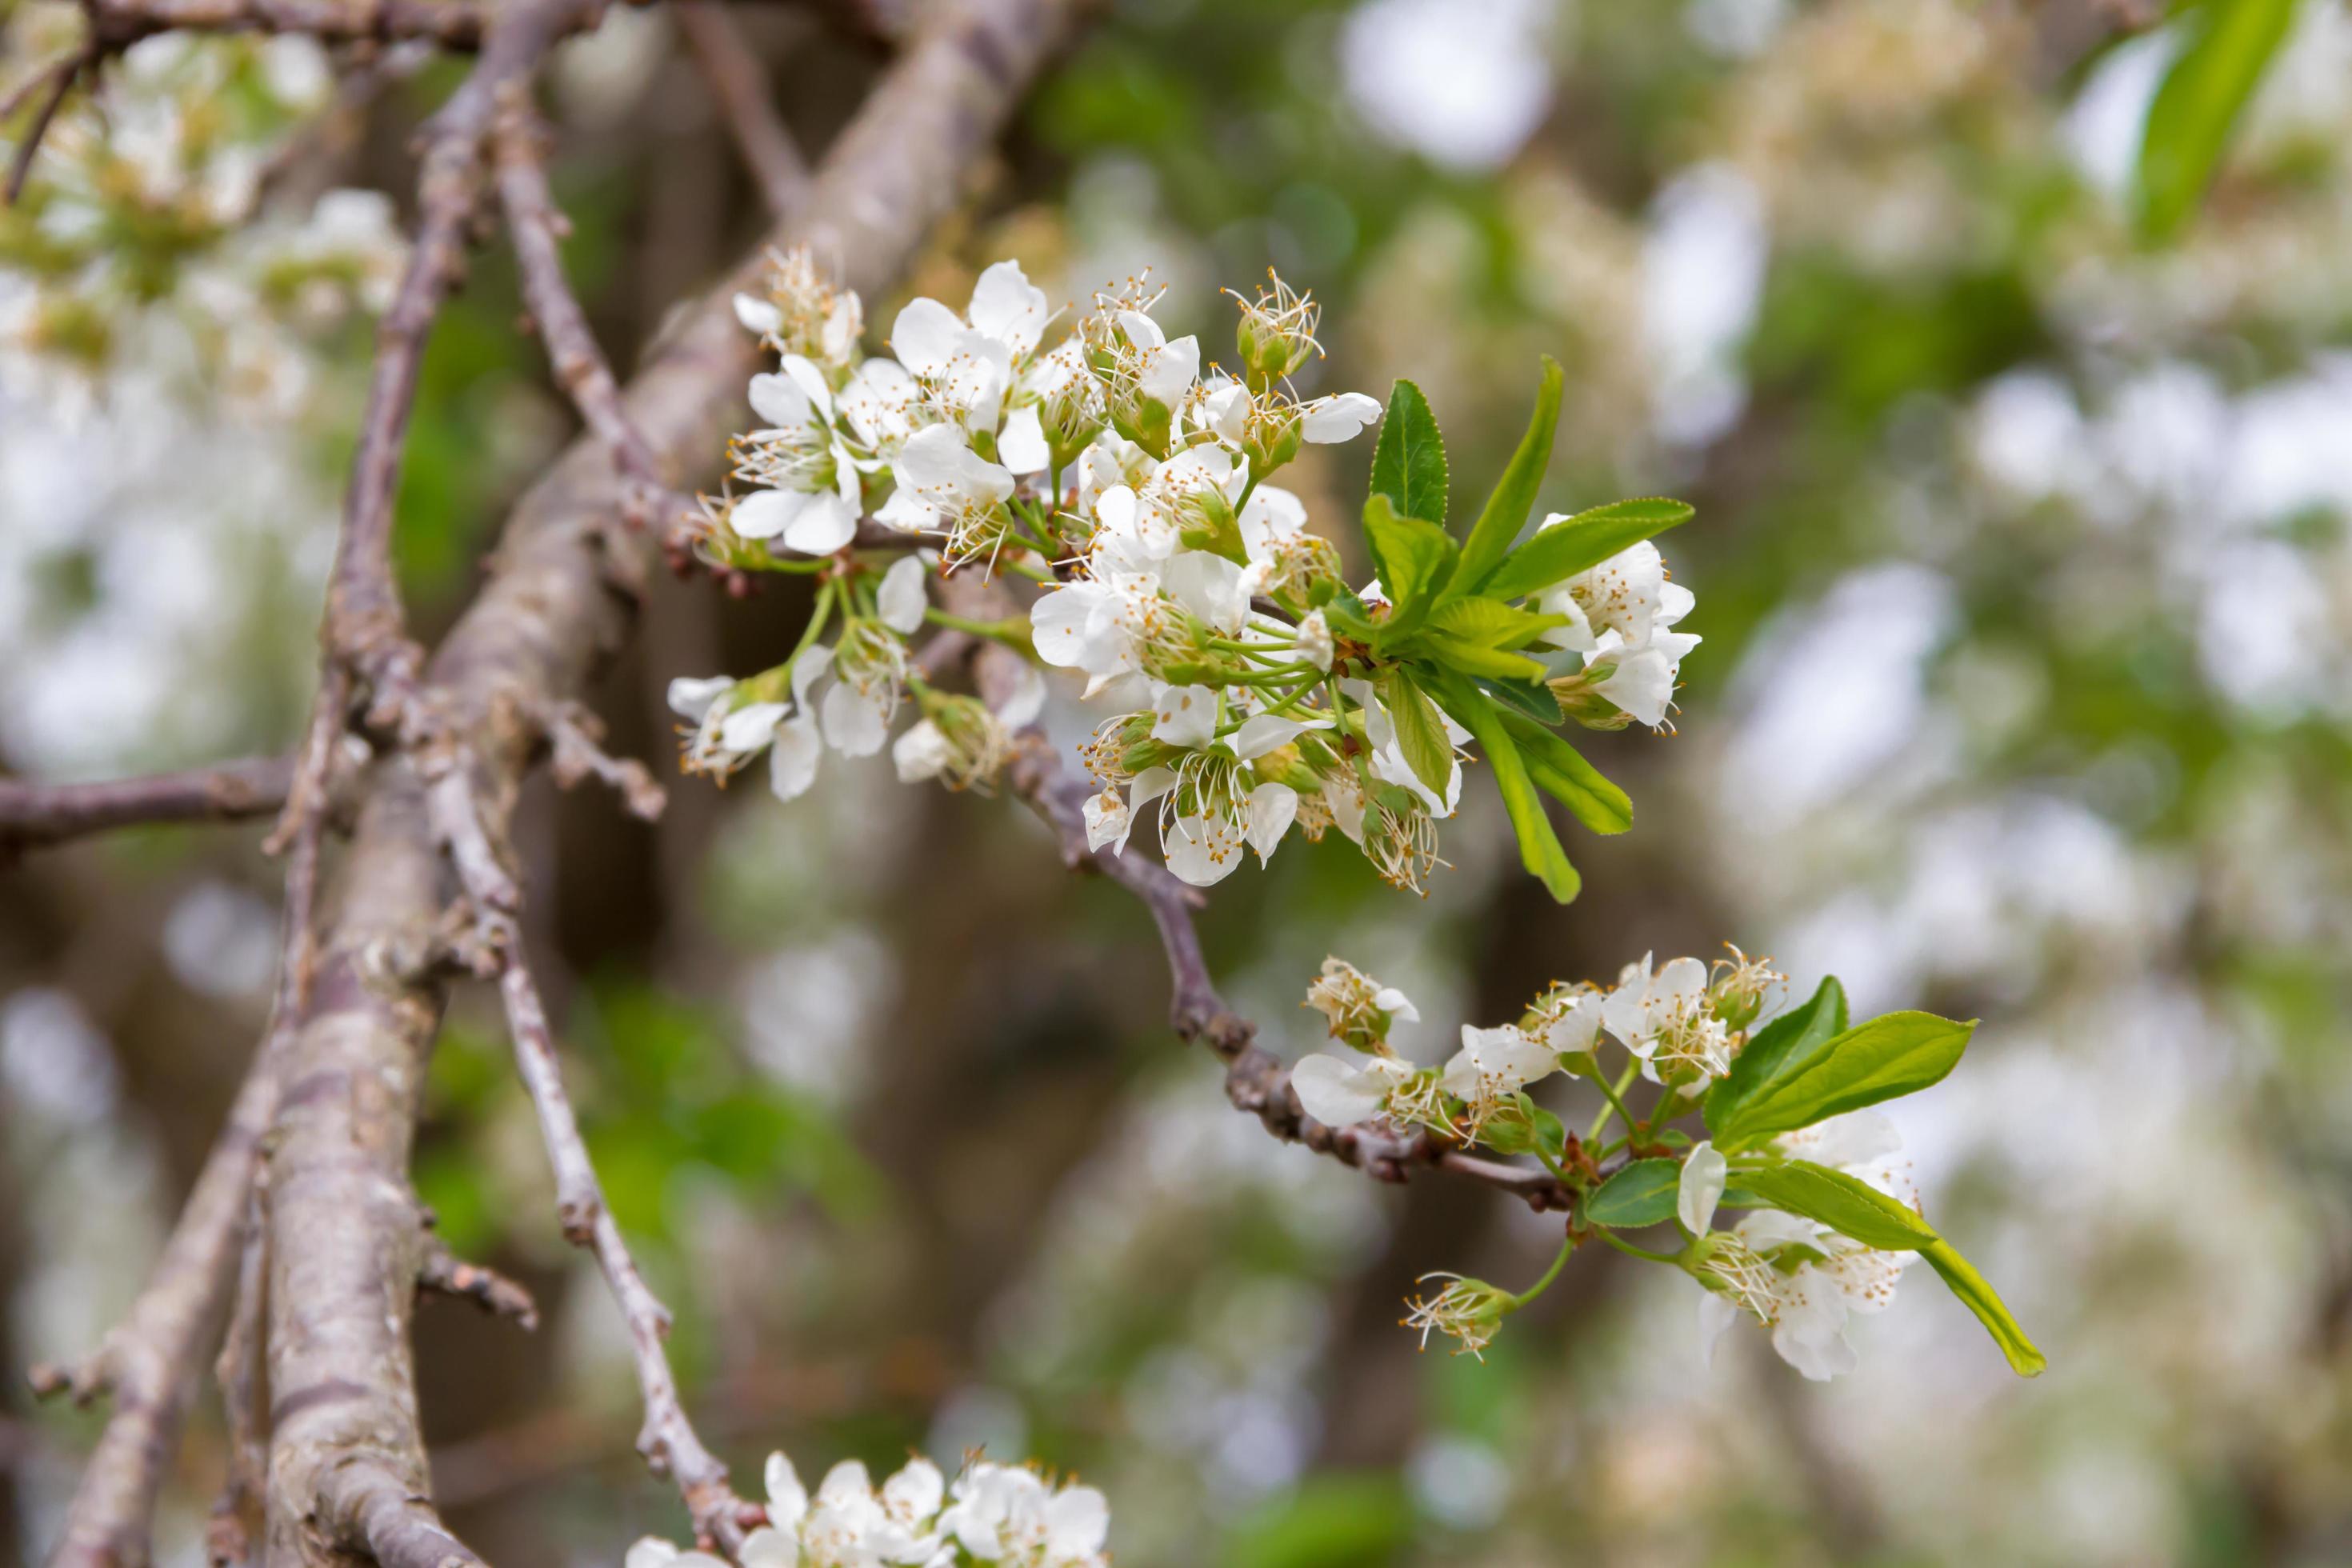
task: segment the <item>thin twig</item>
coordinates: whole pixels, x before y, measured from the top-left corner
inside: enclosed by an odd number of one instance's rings
[[[811,179],[807,163],[773,104],[757,54],[720,0],[674,0],[671,9],[695,62],[708,82],[735,144],[774,216],[786,216],[805,198]]]
[[[616,758],[602,748],[602,724],[592,712],[576,703],[543,703],[536,706],[533,715],[548,741],[551,755],[551,770],[559,787],[568,790],[586,779],[593,777],[619,794],[632,815],[647,822],[658,819],[667,805],[667,793],[644,763],[633,758]]]
[[[469,1301],[494,1316],[507,1319],[526,1331],[535,1331],[540,1322],[535,1300],[525,1287],[491,1268],[460,1260],[443,1242],[429,1238],[418,1278],[419,1290]]]
[[[268,1415],[258,1377],[266,1291],[266,1181],[257,1175],[249,1199],[237,1279],[228,1327],[215,1371],[222,1394],[226,1420],[226,1475],[206,1531],[207,1557],[213,1568],[243,1568],[253,1561],[252,1544],[266,1486]]]
[[[457,756],[430,786],[428,812],[487,935],[484,945],[497,956],[498,978],[519,1071],[531,1098],[557,1186],[559,1221],[564,1236],[594,1256],[627,1325],[646,1414],[637,1447],[656,1472],[671,1478],[699,1536],[734,1552],[756,1512],[729,1487],[727,1468],[703,1445],[685,1412],[664,1347],[671,1316],[646,1285],[610,1212],[562,1079],[561,1061],[540,994],[525,958],[516,918],[521,896],[481,817],[465,758]]]
[[[173,31],[280,33],[306,36],[324,43],[425,40],[450,49],[471,50],[481,45],[490,8],[467,0],[82,0],[94,36],[113,52],[151,35]]]
[[[0,860],[26,848],[54,845],[113,828],[145,824],[238,821],[276,812],[286,799],[294,771],[292,757],[253,758],[136,779],[60,784],[0,779]]]
[[[475,69],[424,128],[425,147],[417,183],[419,222],[406,266],[378,331],[378,349],[344,505],[326,624],[328,656],[352,668],[369,686],[372,719],[415,739],[427,727],[415,684],[423,656],[409,637],[393,574],[390,548],[395,487],[427,337],[442,304],[464,272],[467,237],[484,183],[486,145],[503,105],[523,100],[530,78],[555,42],[601,16],[603,0],[526,0],[493,15]]]
[[[1290,1084],[1288,1068],[1254,1041],[1257,1026],[1228,1007],[1209,973],[1192,915],[1202,900],[1199,892],[1143,856],[1097,852],[1089,848],[1082,809],[1093,789],[1032,726],[1007,770],[1009,786],[1055,832],[1066,865],[1099,871],[1132,892],[1149,910],[1161,938],[1171,978],[1171,1023],[1180,1039],[1204,1044],[1226,1065],[1226,1094],[1235,1108],[1256,1117],[1269,1132],[1390,1182],[1405,1182],[1415,1168],[1433,1168],[1509,1193],[1539,1211],[1569,1208],[1573,1194],[1549,1172],[1468,1153],[1425,1129],[1401,1132],[1376,1121],[1335,1129],[1307,1117]],[[1021,676],[1022,656],[992,641],[975,650],[975,679],[991,705],[1001,705]],[[958,587],[966,611],[982,618],[1008,608],[999,588]]]
[[[95,68],[96,54],[87,47],[47,68],[46,96],[39,99],[31,121],[12,160],[5,191],[0,193],[0,205],[13,205],[20,195],[39,148],[53,120],[82,70]],[[16,107],[12,97],[11,110]]]
[[[590,429],[610,452],[619,479],[623,517],[635,528],[661,532],[695,510],[692,503],[672,488],[646,439],[626,413],[618,383],[564,274],[559,243],[570,226],[552,201],[542,160],[543,129],[519,99],[500,112],[493,138],[497,186],[516,250],[525,301],[535,321],[557,379]]]

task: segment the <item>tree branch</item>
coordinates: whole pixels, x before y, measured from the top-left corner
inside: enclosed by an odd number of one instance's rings
[[[1088,847],[1082,807],[1094,790],[1033,727],[1008,769],[1009,786],[1055,832],[1066,865],[1107,875],[1142,900],[1159,930],[1171,977],[1171,1022],[1180,1039],[1204,1044],[1226,1065],[1226,1093],[1235,1108],[1255,1116],[1273,1136],[1307,1147],[1383,1181],[1405,1182],[1415,1168],[1434,1168],[1516,1195],[1538,1211],[1568,1209],[1573,1194],[1549,1172],[1468,1153],[1427,1130],[1397,1132],[1376,1121],[1333,1129],[1307,1116],[1289,1081],[1289,1068],[1254,1041],[1256,1026],[1228,1007],[1210,976],[1192,917],[1202,897],[1163,868],[1138,855],[1097,854]],[[1022,656],[992,641],[975,652],[975,679],[991,706],[1000,705],[1020,677]]]
[[[0,860],[23,849],[58,844],[83,836],[136,824],[245,820],[276,812],[287,797],[294,769],[293,758],[283,756],[243,760],[137,779],[51,785],[0,779]]]
[[[282,1078],[310,999],[314,970],[313,910],[326,803],[320,795],[291,818],[281,957],[270,1025],[221,1132],[146,1286],[121,1323],[109,1333],[97,1353],[70,1373],[36,1368],[34,1386],[47,1394],[69,1387],[79,1403],[110,1391],[114,1407],[68,1506],[65,1531],[50,1557],[53,1568],[141,1568],[149,1561],[153,1510],[205,1344],[228,1295],[245,1237],[260,1146],[278,1107]]]
[[[430,963],[445,864],[425,795],[458,766],[483,838],[503,833],[520,779],[541,748],[536,711],[578,696],[596,662],[626,631],[629,584],[642,576],[652,542],[613,528],[620,490],[607,448],[579,441],[524,499],[502,534],[487,583],[425,670],[436,715],[425,745],[414,741],[373,769],[346,863],[346,892],[326,933],[318,999],[298,1040],[271,1162],[269,1331],[273,1418],[268,1531],[272,1562],[325,1566],[362,1552],[397,1567],[473,1559],[435,1523],[417,1422],[409,1326],[425,1243],[404,1177],[424,1066],[443,1000],[443,982]],[[1076,0],[964,0],[941,9],[839,138],[811,193],[805,218],[770,236],[772,244],[805,243],[841,268],[847,286],[878,292],[961,192],[961,171],[982,149],[1074,16]],[[659,460],[682,466],[714,460],[733,425],[757,354],[730,303],[761,267],[751,258],[653,351],[624,397],[625,413]],[[384,459],[403,421],[415,365],[381,375],[374,445],[359,468],[339,609],[344,627],[404,643],[383,558]],[[511,966],[509,1005],[525,1012],[527,973]],[[478,78],[499,53],[500,27],[494,25]],[[451,824],[457,848],[474,854],[473,834]],[[619,1280],[633,1325],[646,1315]]]
[[[811,177],[805,159],[771,101],[769,88],[756,54],[721,0],[674,0],[671,9],[694,60],[705,78],[745,165],[761,188],[772,214],[780,217],[790,214],[807,195]]]
[[[558,241],[571,227],[552,201],[541,153],[545,129],[518,99],[501,110],[494,136],[496,182],[518,258],[525,303],[536,322],[556,378],[593,434],[605,446],[619,477],[622,515],[634,528],[660,533],[695,510],[693,503],[674,489],[646,440],[629,417],[618,384],[564,273]]]

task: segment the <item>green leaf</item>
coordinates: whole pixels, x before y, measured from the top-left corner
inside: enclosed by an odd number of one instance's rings
[[[1654,1158],[1631,1162],[1610,1177],[1585,1202],[1586,1221],[1612,1228],[1639,1228],[1662,1223],[1675,1216],[1681,1163],[1671,1159]]]
[[[1956,1296],[1979,1320],[2000,1348],[2012,1370],[2025,1377],[2038,1376],[2046,1367],[2046,1358],[2034,1345],[1990,1283],[1947,1241],[1940,1239],[1917,1248]]]
[[[1507,649],[1523,647],[1549,630],[1570,624],[1568,616],[1538,614],[1506,604],[1496,598],[1474,595],[1449,599],[1432,612],[1428,623],[1432,629],[1485,647]]]
[[[1882,1016],[1832,1037],[1801,1065],[1787,1072],[1726,1113],[1721,1126],[1708,1121],[1716,1142],[1728,1153],[1753,1147],[1777,1134],[1810,1126],[1828,1117],[1909,1094],[1941,1080],[1958,1064],[1976,1023],[1958,1023],[1921,1012],[1903,1012]]]
[[[1454,573],[1459,548],[1442,528],[1419,517],[1398,514],[1387,495],[1377,492],[1367,500],[1363,515],[1364,530],[1392,610],[1386,620],[1374,623],[1377,637],[1385,642],[1412,632],[1425,616],[1435,596]]]
[[[1738,1179],[1743,1188],[1769,1206],[1811,1218],[1869,1247],[1891,1251],[1917,1250],[1937,1239],[1937,1233],[1916,1211],[1843,1172],[1802,1160],[1740,1171]]]
[[[2207,0],[2184,14],[2178,25],[2189,35],[2149,107],[2137,168],[2135,194],[2139,228],[2147,238],[2160,239],[2175,232],[2189,215],[2212,177],[2223,150],[2253,92],[2291,26],[2296,0]]]
[[[1443,633],[1424,632],[1419,646],[1428,656],[1464,673],[1497,679],[1533,681],[1541,679],[1546,672],[1541,663],[1519,654],[1504,652]]]
[[[1400,379],[1394,385],[1375,447],[1370,487],[1372,493],[1387,497],[1397,514],[1444,523],[1448,501],[1448,469],[1441,432],[1426,398],[1412,382]]]
[[[1685,502],[1663,498],[1646,498],[1616,501],[1587,510],[1541,531],[1505,559],[1486,580],[1475,584],[1477,591],[1496,598],[1513,599],[1534,594],[1588,570],[1633,545],[1682,524],[1694,515],[1694,509]]]
[[[1625,792],[1604,776],[1563,738],[1512,711],[1504,713],[1504,723],[1517,741],[1534,783],[1563,803],[1589,830],[1606,836],[1624,832],[1633,825],[1633,807]]]
[[[1542,881],[1557,901],[1570,902],[1580,889],[1580,879],[1568,859],[1544,812],[1540,795],[1505,723],[1504,714],[1463,678],[1450,671],[1439,671],[1436,694],[1447,711],[1472,734],[1483,749],[1518,841],[1525,868]]]
[[[1400,748],[1413,774],[1442,798],[1453,772],[1453,746],[1437,709],[1402,667],[1390,669],[1380,681],[1380,693],[1393,722]]]
[[[1563,717],[1558,701],[1546,685],[1532,679],[1503,679],[1473,674],[1475,684],[1511,709],[1547,725],[1559,723]]]
[[[1559,421],[1563,374],[1558,363],[1547,354],[1543,359],[1540,384],[1528,429],[1465,542],[1456,587],[1463,593],[1480,592],[1484,580],[1505,556],[1533,510],[1549,464]]]
[[[1835,1037],[1848,1028],[1847,1001],[1840,983],[1832,976],[1825,978],[1809,1000],[1772,1019],[1755,1033],[1735,1058],[1727,1075],[1712,1085],[1702,1102],[1705,1118],[1710,1130],[1720,1130],[1739,1109],[1805,1066]]]

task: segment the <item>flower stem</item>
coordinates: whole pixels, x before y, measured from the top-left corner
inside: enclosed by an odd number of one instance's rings
[[[1526,1290],[1513,1297],[1510,1310],[1519,1310],[1541,1296],[1556,1280],[1576,1245],[1572,1237],[1563,1240],[1563,1244],[1544,1273]]]
[[[1648,1260],[1681,1266],[1682,1259],[1676,1255],[1643,1247],[1622,1239],[1607,1227],[1596,1226],[1591,1228],[1604,1242],[1622,1252]]]
[[[980,621],[927,606],[925,612],[926,620],[943,627],[998,641],[1024,653],[1034,653],[1034,647],[1029,626],[1025,618],[1015,616],[995,621]]]
[[[1613,1088],[1604,1079],[1596,1076],[1594,1081],[1607,1098],[1608,1103],[1599,1113],[1583,1139],[1589,1143],[1594,1141],[1605,1128],[1612,1113],[1622,1116],[1629,1127],[1635,1125],[1635,1119],[1624,1105],[1622,1098],[1638,1070],[1638,1063],[1629,1062]]]

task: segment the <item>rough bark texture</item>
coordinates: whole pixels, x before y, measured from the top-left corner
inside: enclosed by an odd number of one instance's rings
[[[396,1568],[471,1560],[433,1518],[417,1420],[409,1326],[425,1244],[405,1174],[423,1068],[442,1004],[441,984],[424,962],[446,882],[425,809],[423,779],[400,759],[369,779],[309,1023],[298,1039],[270,1165],[269,1381],[273,1394],[268,1552],[271,1563],[340,1563],[368,1556]],[[537,745],[534,708],[572,697],[629,625],[629,587],[646,571],[652,542],[618,530],[614,472],[602,445],[581,441],[525,499],[504,531],[490,580],[432,661],[426,679],[445,694],[458,754],[474,760],[473,792],[499,830]],[[803,219],[774,237],[805,242],[851,286],[873,294],[887,285],[929,226],[958,200],[968,159],[988,144],[1019,91],[1058,42],[1076,7],[1070,0],[974,0],[948,9],[913,46],[829,153]],[[626,392],[629,416],[669,474],[715,462],[739,407],[755,352],[727,302],[758,266],[750,261],[661,344]]]

